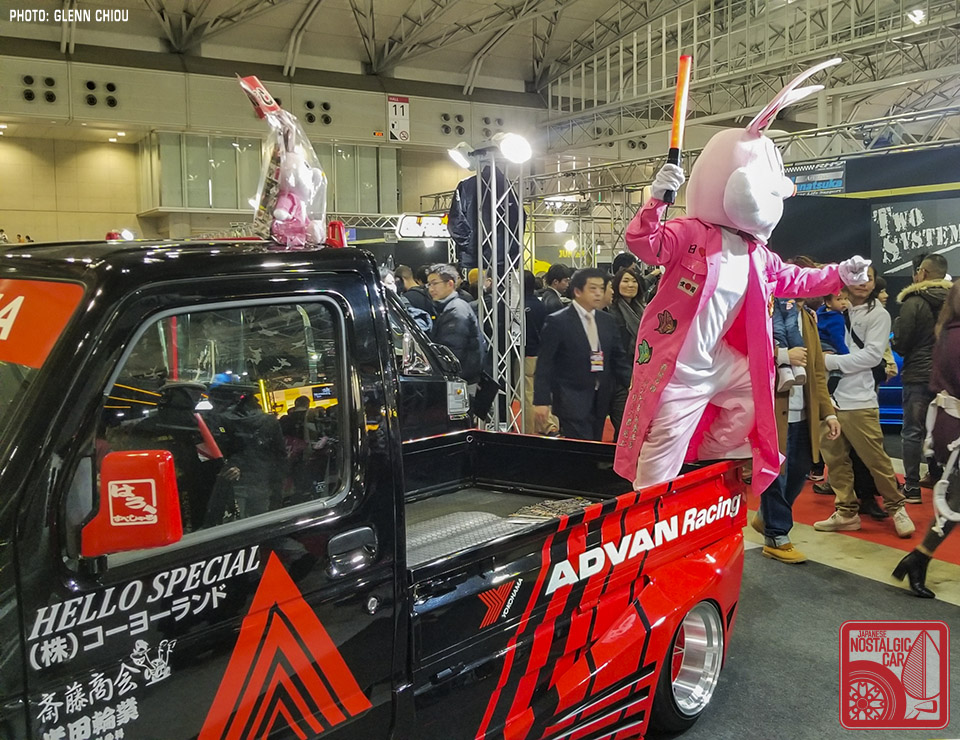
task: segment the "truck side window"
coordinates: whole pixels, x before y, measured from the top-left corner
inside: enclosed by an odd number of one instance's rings
[[[332,301],[297,304],[270,304],[188,311],[162,317],[143,328],[104,399],[97,439],[98,457],[115,450],[169,450],[173,455],[185,534],[309,502],[331,503],[342,489],[346,473],[348,446],[342,316]]]

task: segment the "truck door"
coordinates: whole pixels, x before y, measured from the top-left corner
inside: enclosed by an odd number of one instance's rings
[[[426,335],[409,316],[399,298],[389,289],[386,293],[387,313],[400,384],[399,405],[400,430],[405,441],[468,428],[472,422],[469,412],[469,401],[466,382],[443,366],[445,362],[437,353]]]
[[[220,303],[209,286],[192,286],[193,304],[156,312],[156,295],[124,308],[124,317],[137,316],[135,329],[102,340],[113,361],[89,372],[91,400],[70,399],[77,407],[60,430],[59,453],[28,500],[38,502],[25,512],[23,522],[48,534],[20,551],[30,737],[54,740],[313,738],[319,735],[386,739],[393,722],[395,579],[395,513],[387,434],[383,386],[364,377],[380,365],[375,343],[356,340],[376,327],[347,319],[351,291],[365,301],[361,280],[343,275],[334,292],[298,299],[275,297],[256,302]],[[138,527],[156,501],[134,473],[100,492],[110,461],[137,459],[136,451],[167,451],[172,457],[184,537],[174,544],[87,559],[78,554],[104,543],[92,542],[88,522],[97,497],[113,531]]]

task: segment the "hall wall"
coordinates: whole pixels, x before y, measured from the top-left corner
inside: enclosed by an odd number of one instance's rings
[[[138,220],[138,179],[137,146],[130,145],[65,140],[0,137],[0,224],[12,242],[18,233],[38,241],[85,239],[102,239],[107,231],[126,228],[141,234],[145,234]]]

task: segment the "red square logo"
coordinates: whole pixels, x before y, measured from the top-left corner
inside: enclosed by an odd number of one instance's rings
[[[937,621],[848,621],[840,627],[840,724],[847,729],[940,729],[946,727],[950,718],[949,696],[949,629],[945,623]]]
[[[108,485],[110,508],[110,526],[154,525],[158,522],[156,494],[156,482],[151,479],[109,481]]]

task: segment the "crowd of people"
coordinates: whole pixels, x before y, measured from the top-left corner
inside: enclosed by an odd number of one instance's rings
[[[904,505],[923,502],[923,490],[934,487],[960,434],[960,318],[960,288],[953,284],[943,255],[927,254],[915,258],[913,283],[898,294],[899,316],[891,321],[885,280],[870,267],[869,281],[826,296],[774,300],[770,308],[778,369],[775,385],[779,440],[785,461],[778,476],[760,498],[760,509],[750,524],[764,536],[763,555],[784,563],[801,563],[807,559],[791,542],[792,506],[808,479],[815,481],[816,492],[834,496],[835,512],[813,528],[826,532],[860,530],[862,515],[891,522],[897,536],[911,538],[916,528]],[[659,271],[645,268],[632,254],[618,254],[610,272],[594,268],[576,270],[556,263],[540,276],[525,271],[524,432],[601,441],[608,419],[618,437],[634,362],[643,362],[650,348],[636,342],[641,316],[658,288]],[[484,369],[485,343],[479,324],[478,301],[489,300],[489,281],[482,285],[474,268],[463,282],[455,266],[437,264],[416,269],[400,265],[390,277],[411,313],[424,313],[432,341],[448,346],[460,361],[462,374],[474,391]],[[903,383],[903,484],[899,482],[884,444],[879,414],[878,385],[900,372]],[[901,561],[893,575],[906,578],[917,596],[934,596],[925,584],[926,567],[935,549],[954,526],[954,521],[933,521],[921,544]],[[960,475],[955,468],[949,474],[947,500],[954,510],[960,508]],[[923,449],[931,401],[940,407],[931,450]],[[816,266],[801,256],[790,261],[803,268]],[[900,371],[891,348],[904,358]]]
[[[16,238],[11,241],[11,238],[6,234],[4,229],[0,228],[0,244],[19,243],[32,243],[35,241],[28,235],[16,234]]]

